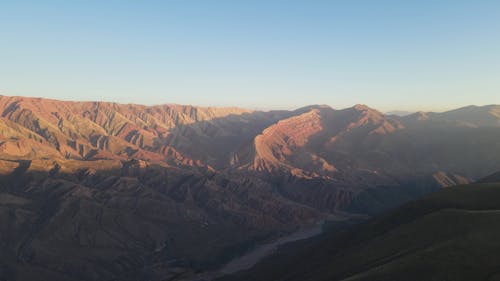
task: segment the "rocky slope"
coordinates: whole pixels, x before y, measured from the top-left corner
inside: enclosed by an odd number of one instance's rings
[[[385,115],[364,105],[339,110],[326,106],[310,106],[291,111],[253,111],[235,108],[209,108],[175,105],[148,106],[99,102],[73,102],[34,98],[0,96],[0,215],[5,223],[0,234],[1,277],[8,280],[29,280],[39,276],[53,280],[157,280],[187,278],[198,271],[215,267],[262,240],[271,239],[339,213],[374,215],[441,188],[464,183],[492,172],[500,166],[500,129],[490,118],[497,118],[495,107],[464,109],[446,113],[430,113],[401,117]]]
[[[500,277],[498,269],[500,244],[497,238],[500,232],[497,222],[500,217],[500,205],[497,199],[500,194],[500,183],[484,179],[480,183],[451,187],[399,208],[386,215],[343,231],[333,230],[327,232],[323,236],[289,245],[248,271],[224,278],[220,281],[271,280],[309,281],[332,280],[496,280]]]
[[[348,109],[336,110],[326,106],[312,106],[292,111],[259,112],[235,108],[205,108],[176,105],[147,106],[98,102],[72,102],[33,98],[0,96],[0,149],[4,158],[27,159],[56,157],[79,160],[116,159],[123,160],[132,158],[178,166],[197,167],[204,169],[244,169],[252,171],[289,174],[308,178],[321,177],[347,177],[357,171],[398,174],[433,173],[440,171],[456,173],[475,178],[483,176],[496,169],[494,159],[481,165],[475,162],[467,164],[479,152],[481,158],[486,157],[486,151],[481,146],[492,146],[496,152],[500,147],[494,140],[498,135],[499,119],[498,106],[469,107],[442,113],[418,113],[405,117],[387,116],[364,105],[358,105]],[[464,151],[459,147],[473,147]]]
[[[131,104],[121,104],[101,102],[72,102],[35,98],[13,97],[0,96],[1,121],[0,128],[3,136],[1,149],[6,157],[27,158],[36,158],[57,156],[69,159],[85,160],[104,159],[126,159],[131,158],[168,163],[174,165],[201,166],[205,167],[216,166],[219,162],[228,161],[230,152],[237,148],[240,143],[252,138],[255,130],[259,131],[288,113],[284,112],[257,112],[236,108],[205,108],[176,105],[146,106]],[[36,150],[30,149],[31,145],[36,145]]]
[[[288,170],[295,175],[315,177],[320,175],[333,177],[335,173],[339,172],[335,165],[342,166],[350,166],[349,159],[343,159],[342,154],[348,154],[359,148],[362,142],[369,142],[378,135],[389,134],[403,127],[399,122],[388,118],[379,112],[361,104],[354,107],[342,110],[335,110],[327,106],[312,107],[303,109],[305,112],[280,121],[264,130],[254,141],[255,154],[250,165],[250,169],[272,172],[279,170]]]
[[[442,113],[419,113],[405,117],[387,116],[364,105],[358,105],[347,109],[335,110],[327,106],[317,106],[298,110],[296,115],[278,122],[267,128],[254,139],[253,150],[245,165],[251,170],[275,173],[279,171],[305,177],[327,177],[334,178],[347,177],[357,172],[371,172],[379,175],[388,174],[397,178],[420,174],[433,174],[437,172],[450,172],[472,178],[479,178],[497,170],[500,159],[496,156],[500,149],[500,144],[496,141],[500,135],[500,117],[497,113],[498,106],[469,107]]]
[[[215,172],[201,173],[169,168],[139,160],[120,161],[112,160],[83,161],[62,159],[40,160],[0,161],[5,176],[0,177],[0,241],[1,280],[160,280],[191,274],[192,270],[210,268],[240,252],[256,241],[290,231],[305,223],[315,221],[323,216],[320,212],[283,198],[272,192],[273,186],[258,179],[234,176],[230,178]]]

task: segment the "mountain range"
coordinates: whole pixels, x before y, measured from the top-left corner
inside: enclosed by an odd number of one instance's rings
[[[2,223],[0,234],[0,280],[183,280],[201,271],[214,269],[260,242],[269,240],[335,216],[374,216],[440,188],[472,182],[492,173],[500,168],[500,106],[471,106],[441,113],[419,112],[404,116],[386,115],[365,105],[358,105],[344,109],[335,109],[325,105],[314,105],[288,111],[256,111],[237,108],[217,108],[176,105],[149,106],[100,102],[74,102],[35,98],[0,96],[0,216]]]

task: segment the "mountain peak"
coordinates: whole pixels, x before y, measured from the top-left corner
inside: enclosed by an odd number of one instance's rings
[[[324,104],[313,104],[315,105],[310,105],[299,108],[294,111],[298,113],[304,113],[313,110],[333,110],[333,108],[328,105]]]
[[[427,120],[429,118],[429,114],[427,112],[419,111],[413,114],[408,115],[407,117],[414,120],[420,120],[418,121]]]
[[[357,104],[352,107],[352,108],[359,111],[373,110],[375,109],[373,109],[368,106],[364,104]]]

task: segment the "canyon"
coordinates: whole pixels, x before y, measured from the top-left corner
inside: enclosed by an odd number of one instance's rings
[[[339,110],[325,105],[313,105],[294,110],[258,111],[235,108],[218,108],[175,105],[150,106],[101,102],[78,102],[33,98],[0,96],[0,230],[0,279],[14,280],[189,280],[201,272],[213,270],[260,244],[274,240],[329,218],[375,216],[434,191],[480,179],[498,170],[500,164],[500,106],[471,106],[441,113],[421,112],[403,116],[386,115],[363,104]]]

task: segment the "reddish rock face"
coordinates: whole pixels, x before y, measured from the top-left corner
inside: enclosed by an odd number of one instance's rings
[[[237,169],[271,173],[289,173],[295,176],[310,177],[334,177],[344,173],[350,174],[359,170],[381,173],[399,174],[424,173],[431,175],[439,171],[459,173],[471,177],[479,177],[494,170],[493,164],[486,163],[486,169],[474,163],[467,164],[469,156],[459,157],[460,166],[454,170],[447,166],[447,159],[464,152],[456,150],[458,143],[472,137],[490,134],[487,130],[499,122],[500,111],[495,105],[482,108],[469,107],[444,113],[419,113],[403,117],[387,116],[364,105],[357,105],[351,108],[335,110],[327,106],[313,106],[291,111],[260,112],[234,108],[203,108],[190,106],[172,105],[148,106],[99,102],[73,102],[44,99],[0,96],[0,150],[4,158],[21,159],[55,158],[81,160],[113,159],[117,160],[138,159],[169,166],[195,168],[206,170]],[[484,153],[481,147],[471,144],[475,152]],[[433,153],[431,149],[441,149],[440,153]]]
[[[190,133],[185,130],[192,130],[201,136],[210,136],[211,131],[206,127],[213,126],[212,134],[224,134],[224,130],[213,121],[218,118],[228,118],[251,113],[251,111],[234,108],[197,108],[189,106],[171,105],[149,107],[138,105],[128,105],[98,102],[69,102],[53,100],[2,96],[0,100],[0,109],[2,113],[2,120],[3,138],[6,143],[3,148],[3,152],[7,155],[33,157],[43,157],[47,154],[53,155],[55,150],[59,157],[82,160],[109,158],[123,159],[128,158],[138,158],[158,162],[186,163],[194,165],[201,162],[184,155],[178,151],[165,155],[165,151],[172,150],[177,143],[184,141],[189,142]],[[37,141],[47,148],[30,151],[29,146]],[[192,128],[184,129],[180,127],[196,123]],[[9,144],[9,142],[15,142],[18,148]]]
[[[287,170],[297,176],[333,176],[337,171],[335,159],[327,154],[353,148],[357,141],[370,139],[372,135],[381,135],[390,134],[405,127],[399,122],[388,118],[379,112],[362,105],[358,105],[352,108],[343,110],[335,110],[325,106],[313,108],[306,112],[280,121],[264,130],[254,141],[255,155],[251,169],[271,172],[279,170]]]

